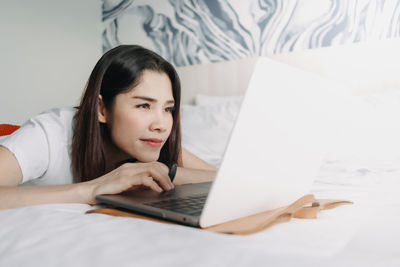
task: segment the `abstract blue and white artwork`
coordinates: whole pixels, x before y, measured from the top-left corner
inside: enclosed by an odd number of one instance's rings
[[[140,44],[157,52],[176,66],[181,66],[238,59],[261,55],[273,54],[374,40],[400,37],[400,0],[168,0],[103,0],[103,53],[120,44]]]

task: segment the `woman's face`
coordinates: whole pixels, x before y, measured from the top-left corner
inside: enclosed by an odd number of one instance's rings
[[[115,97],[111,112],[106,110],[106,122],[108,126],[112,140],[115,146],[122,152],[121,156],[125,156],[137,159],[140,162],[150,162],[158,160],[161,149],[169,137],[173,123],[173,118],[172,113],[174,106],[171,81],[166,73],[148,70],[143,71],[138,85],[127,92],[119,94]]]

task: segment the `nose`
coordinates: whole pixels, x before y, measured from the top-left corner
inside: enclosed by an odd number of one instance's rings
[[[153,119],[150,125],[150,129],[151,131],[164,132],[167,130],[166,123],[165,119],[162,113],[163,112],[155,112],[153,118]]]

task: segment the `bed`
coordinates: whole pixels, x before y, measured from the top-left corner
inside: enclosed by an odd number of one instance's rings
[[[48,204],[0,211],[0,266],[220,266],[400,266],[400,178],[400,145],[397,137],[400,133],[399,126],[400,87],[393,83],[361,95],[352,94],[375,118],[367,118],[370,123],[353,129],[355,138],[360,137],[356,146],[350,142],[327,154],[310,192],[319,198],[349,199],[355,203],[320,212],[317,219],[293,219],[253,235],[242,236],[214,233],[179,225],[161,223],[132,218],[84,213],[96,207],[82,204]],[[235,119],[256,58],[230,62],[225,62],[178,68],[183,83],[182,130],[183,146],[205,160],[218,167],[220,163],[226,141]],[[284,62],[294,62],[293,55],[276,58]],[[369,141],[370,147],[364,150],[365,140]],[[332,72],[326,70],[328,83]]]

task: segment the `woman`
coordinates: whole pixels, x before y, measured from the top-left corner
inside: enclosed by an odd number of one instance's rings
[[[181,148],[179,109],[180,105],[180,81],[174,67],[157,54],[142,47],[134,45],[118,46],[104,54],[91,73],[80,105],[77,109],[71,108],[53,109],[45,112],[29,120],[18,130],[0,143],[0,209],[12,208],[45,203],[79,203],[96,204],[95,197],[100,194],[116,194],[123,191],[146,187],[158,192],[174,189],[174,184],[193,182],[210,181],[215,177],[216,169],[187,151]]]

